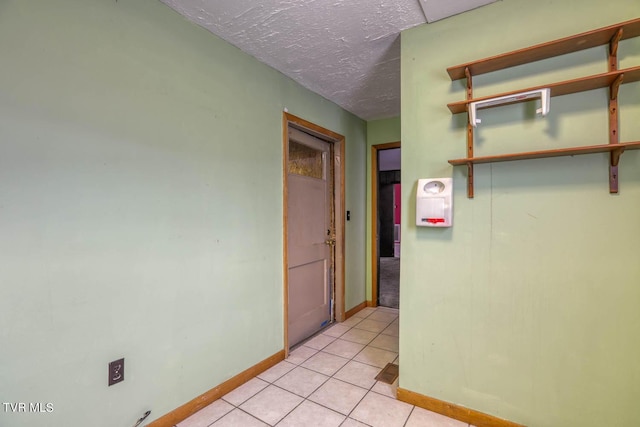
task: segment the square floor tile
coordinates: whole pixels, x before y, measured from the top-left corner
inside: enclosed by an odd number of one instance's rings
[[[340,339],[354,342],[366,345],[372,341],[379,333],[364,330],[362,329],[353,328],[347,332],[343,335],[342,335]]]
[[[397,353],[399,345],[398,346],[399,337],[390,335],[386,335],[380,334],[369,344],[369,346],[379,348]]]
[[[378,427],[402,427],[407,420],[412,410],[413,406],[408,404],[373,392],[369,392],[350,415],[350,417],[367,424]]]
[[[270,385],[256,395],[240,406],[240,409],[271,425],[275,424],[283,418],[304,400],[303,398],[273,385]]]
[[[366,330],[372,332],[379,333],[386,329],[389,323],[382,322],[368,319],[364,319],[363,321],[354,326],[354,328]]]
[[[301,427],[305,426],[324,427],[339,427],[346,417],[329,409],[316,404],[307,400],[305,401],[284,418],[281,422],[276,425],[279,427]]]
[[[239,409],[235,409],[223,417],[210,426],[213,427],[268,427],[268,424],[266,424],[254,417],[246,413]]]
[[[308,341],[303,344],[305,346],[310,347],[317,350],[321,350],[337,338],[326,335],[321,334],[314,337]]]
[[[355,317],[365,318],[374,312],[375,312],[375,308],[371,307],[367,307],[359,311],[352,316]]]
[[[176,425],[179,427],[207,427],[234,409],[234,407],[228,403],[222,400],[217,400]]]
[[[380,372],[380,368],[355,361],[350,361],[334,375],[334,378],[341,380],[366,389],[370,389],[376,382],[375,377]]]
[[[399,324],[395,322],[392,322],[388,327],[381,332],[382,334],[395,336],[399,336]]]
[[[224,396],[223,395],[223,399],[228,402],[235,406],[238,406],[265,388],[270,384],[256,377],[250,380]]]
[[[398,381],[396,380],[393,384],[389,384],[379,381],[378,380],[371,390],[371,391],[393,398],[397,398],[397,385]]]
[[[360,402],[367,392],[367,390],[348,383],[331,378],[310,396],[309,400],[313,401],[338,412],[347,415],[351,412],[356,405]]]
[[[286,361],[282,361],[265,371],[258,375],[257,377],[265,381],[269,382],[273,382],[275,381],[288,372],[296,367],[296,365]]]
[[[375,311],[377,312],[373,313],[367,317],[367,320],[371,320],[378,321],[389,324],[398,318],[398,314],[388,312],[384,311]]]
[[[302,367],[297,367],[286,374],[273,384],[276,385],[298,395],[306,398],[325,382],[330,377]]]
[[[338,356],[323,352],[319,352],[313,356],[300,366],[310,369],[328,376],[332,375],[345,365],[349,360]]]
[[[397,308],[388,307],[382,306],[380,306],[376,308],[376,311],[380,311],[392,313],[399,315],[399,311],[401,311]]]
[[[336,339],[336,340],[323,349],[323,351],[332,354],[346,358],[350,359],[360,352],[365,346],[364,345],[353,342],[340,339]]]
[[[322,332],[324,333],[322,334],[327,335],[333,337],[339,337],[349,330],[352,327],[342,324],[335,324],[328,329]]]
[[[392,362],[398,355],[397,353],[386,350],[376,348],[368,346],[364,349],[357,355],[353,359],[353,360],[381,368],[385,367],[387,363]]]
[[[287,362],[292,363],[299,365],[318,352],[319,351],[312,348],[304,346],[301,346],[290,352],[286,360]]]
[[[440,414],[423,409],[424,408],[415,407],[406,424],[406,427],[467,427],[468,424],[445,416]]]
[[[340,324],[345,326],[352,327],[354,326],[363,320],[365,318],[359,317],[351,317],[340,323]]]

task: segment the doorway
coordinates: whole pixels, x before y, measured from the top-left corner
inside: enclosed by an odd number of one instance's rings
[[[344,320],[344,137],[292,115],[284,112],[283,133],[284,264],[284,319],[285,351],[314,334],[330,323]]]
[[[400,232],[401,216],[401,164],[400,160],[401,154],[400,141],[386,144],[374,145],[371,152],[372,194],[372,294],[375,305],[399,309],[400,247],[401,236]]]

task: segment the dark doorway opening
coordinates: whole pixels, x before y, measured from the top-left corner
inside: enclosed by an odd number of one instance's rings
[[[399,309],[400,245],[400,221],[401,215],[400,208],[401,192],[400,147],[396,148],[382,149],[377,151],[377,214],[377,290],[377,305]]]

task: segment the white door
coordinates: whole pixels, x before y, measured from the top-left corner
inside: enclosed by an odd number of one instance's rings
[[[332,186],[332,161],[331,144],[296,129],[289,128],[287,186],[287,258],[288,280],[288,343],[290,347],[309,337],[331,321],[332,275],[332,260],[335,238],[332,222],[333,191]]]

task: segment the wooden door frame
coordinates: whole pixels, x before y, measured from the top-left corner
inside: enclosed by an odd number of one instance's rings
[[[288,229],[288,183],[287,179],[288,167],[288,129],[291,125],[296,128],[302,129],[334,146],[334,158],[332,159],[334,167],[334,200],[336,241],[335,252],[334,273],[335,291],[333,295],[334,301],[334,312],[335,320],[339,322],[345,320],[345,208],[345,137],[287,112],[283,112],[283,136],[282,140],[283,145],[283,259],[284,335],[285,359],[289,354],[288,333],[288,241],[287,237]]]
[[[378,152],[386,149],[401,148],[401,141],[387,143],[374,145],[371,146],[371,237],[371,274],[372,280],[371,289],[372,293],[371,295],[372,301],[367,305],[375,307],[378,306],[378,252],[379,240],[377,224],[378,220]]]

